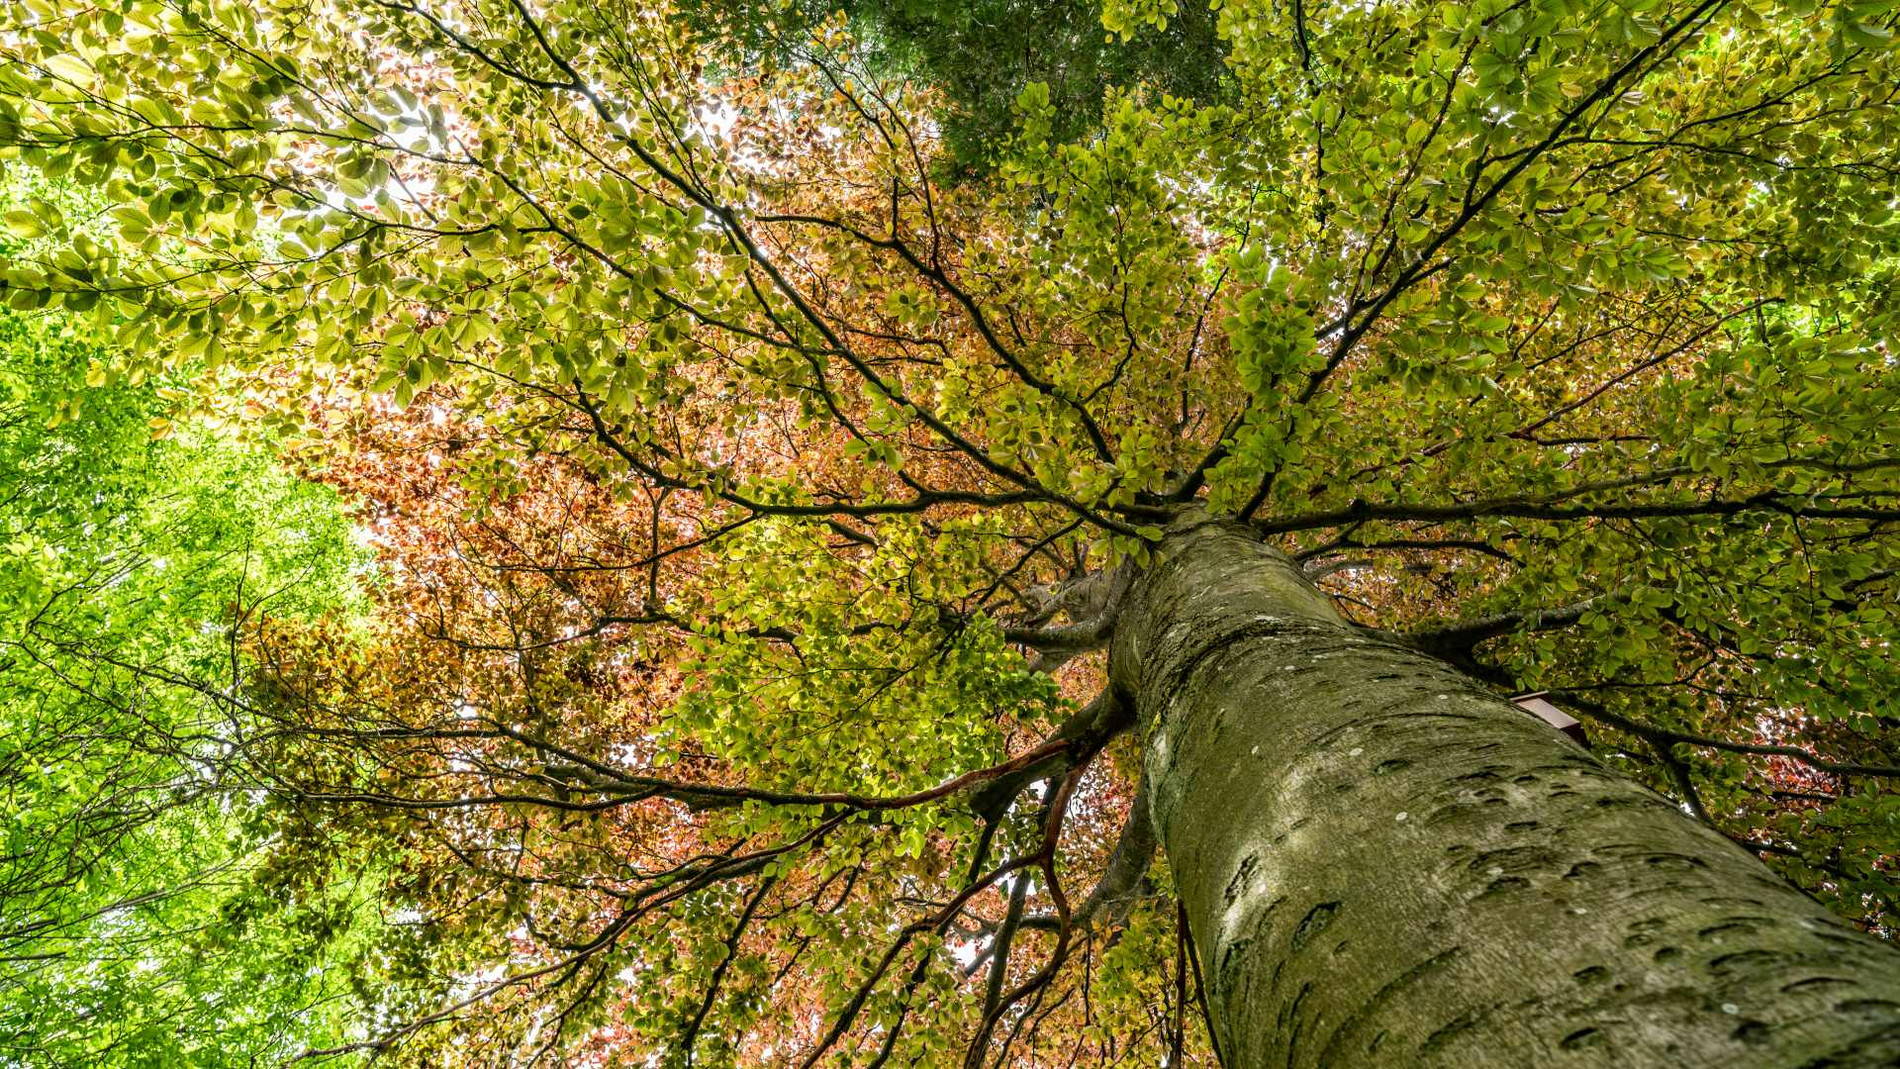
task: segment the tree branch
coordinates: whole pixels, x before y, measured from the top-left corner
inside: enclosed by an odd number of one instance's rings
[[[1573,625],[1585,614],[1625,600],[1628,595],[1622,592],[1611,592],[1568,605],[1549,609],[1531,609],[1502,612],[1455,623],[1447,626],[1402,633],[1383,633],[1397,642],[1436,656],[1444,656],[1467,652],[1484,641],[1515,632],[1552,630]]]

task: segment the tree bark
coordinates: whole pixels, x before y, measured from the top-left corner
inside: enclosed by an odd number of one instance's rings
[[[1739,847],[1449,666],[1348,625],[1288,559],[1237,525],[1207,523],[1172,535],[1121,613],[1110,660],[1115,680],[1139,712],[1151,809],[1199,950],[1219,1051],[1228,1069],[1270,1066],[1886,1066],[1900,1064],[1900,952],[1846,925]]]

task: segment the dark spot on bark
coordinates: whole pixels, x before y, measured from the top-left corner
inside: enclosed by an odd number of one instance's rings
[[[1344,954],[1349,944],[1348,941],[1342,941],[1334,947],[1333,954],[1339,956]]]
[[[1437,827],[1455,820],[1471,811],[1474,807],[1466,803],[1453,803],[1438,808],[1428,814],[1423,822],[1426,827]]]
[[[1739,934],[1751,934],[1755,929],[1755,925],[1748,921],[1732,921],[1700,929],[1697,933],[1698,938],[1706,940],[1713,940],[1730,933]]]
[[[1519,833],[1524,833],[1536,829],[1540,824],[1536,821],[1518,821],[1507,824],[1504,829],[1508,832]]]
[[[1218,971],[1218,981],[1224,986],[1228,985],[1234,969],[1244,963],[1244,955],[1253,940],[1244,937],[1234,941],[1224,951]]]
[[[1538,777],[1533,774],[1526,773],[1515,777],[1512,782],[1519,785],[1527,785],[1532,784],[1538,781]]]
[[[1485,872],[1492,875],[1529,872],[1546,871],[1553,867],[1556,860],[1549,850],[1534,846],[1523,846],[1486,851],[1478,854],[1467,865],[1472,872]],[[1491,868],[1500,869],[1500,873],[1488,873]]]
[[[1630,931],[1652,931],[1666,926],[1666,921],[1660,918],[1645,918],[1630,922],[1627,926]]]
[[[1258,864],[1258,855],[1249,855],[1244,859],[1225,890],[1224,897],[1226,904],[1231,906],[1246,888]]]
[[[1707,863],[1702,859],[1694,856],[1669,853],[1671,854],[1651,854],[1644,859],[1649,866],[1667,871],[1686,871],[1696,868],[1707,868]]]
[[[1682,952],[1679,948],[1673,947],[1663,947],[1655,952],[1653,959],[1660,963],[1668,962],[1680,957]]]
[[[1334,789],[1337,794],[1349,793],[1355,789],[1356,784],[1349,782],[1343,782],[1336,785]]]
[[[1625,947],[1633,948],[1647,945],[1652,941],[1651,937],[1646,934],[1638,933],[1627,937],[1624,941]]]
[[[1470,1030],[1476,1025],[1478,1018],[1478,1011],[1468,1011],[1429,1035],[1420,1046],[1419,1051],[1423,1054],[1431,1054],[1441,1050],[1462,1033]]]
[[[1572,865],[1565,875],[1565,879],[1577,879],[1584,878],[1599,870],[1602,866],[1596,862],[1584,861]]]
[[[1782,961],[1782,955],[1763,949],[1755,949],[1719,956],[1710,960],[1708,966],[1712,974],[1720,976],[1772,965]]]
[[[1853,985],[1855,981],[1842,978],[1821,976],[1808,978],[1785,985],[1779,990],[1784,994],[1791,994],[1813,987],[1844,984]]]
[[[1833,1008],[1836,1013],[1855,1016],[1874,1016],[1888,1014],[1895,1010],[1900,1010],[1900,1004],[1890,1000],[1877,998],[1866,998],[1846,1000],[1835,1004]]]
[[[1606,981],[1610,975],[1609,970],[1602,966],[1590,966],[1573,973],[1573,979],[1580,985],[1589,986]]]
[[[1290,1024],[1286,1047],[1287,1061],[1289,1065],[1297,1064],[1295,1056],[1299,1037],[1304,1021],[1300,1014],[1302,1004],[1315,987],[1310,981],[1302,983],[1294,998],[1280,1019]]]
[[[1376,775],[1383,775],[1398,771],[1411,766],[1411,761],[1400,758],[1394,758],[1382,762],[1375,766],[1372,772]]]
[[[1291,950],[1296,952],[1301,950],[1330,925],[1339,910],[1341,903],[1337,901],[1321,902],[1312,908],[1296,927],[1291,940]]]
[[[1502,778],[1495,772],[1489,769],[1480,769],[1480,770],[1457,777],[1454,782],[1473,783],[1496,782]]]
[[[1762,1021],[1750,1019],[1742,1022],[1735,1028],[1732,1034],[1733,1038],[1743,1043],[1751,1046],[1764,1044],[1769,1040],[1772,1030],[1771,1026]]]
[[[1568,1051],[1578,1050],[1602,1045],[1605,1041],[1603,1034],[1597,1028],[1584,1028],[1568,1034],[1560,1042],[1561,1049]]]
[[[1376,1052],[1383,1043],[1388,1033],[1383,1030],[1377,1032],[1367,1046],[1368,1053]]]
[[[1446,848],[1446,854],[1454,856],[1470,851],[1471,847],[1466,844],[1453,844]]]
[[[1507,876],[1493,880],[1477,898],[1481,899],[1495,895],[1502,895],[1525,889],[1531,886],[1529,881],[1519,877]]]

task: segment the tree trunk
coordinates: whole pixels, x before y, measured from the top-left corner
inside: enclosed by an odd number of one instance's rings
[[[1139,711],[1151,808],[1197,943],[1219,1051],[1228,1069],[1270,1066],[1884,1066],[1900,1064],[1900,952],[1847,926],[1740,848],[1449,666],[1349,626],[1288,559],[1233,524],[1208,524],[1170,537],[1160,562],[1141,578],[1120,618],[1111,659],[1116,682]]]

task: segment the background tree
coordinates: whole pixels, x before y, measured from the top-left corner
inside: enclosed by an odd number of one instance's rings
[[[1870,927],[1885,928],[1890,888],[1894,593],[1893,15],[1877,6],[1492,4],[1222,10],[1236,97],[1213,107],[1117,91],[1087,139],[1059,142],[1049,93],[1031,85],[993,184],[945,189],[930,180],[939,144],[912,88],[867,77],[842,33],[824,30],[803,63],[708,84],[708,54],[664,12],[588,2],[67,8],[33,0],[8,31],[0,143],[119,202],[117,235],[9,266],[10,302],[128,319],[119,337],[128,369],[186,355],[222,370],[209,404],[267,408],[384,518],[393,579],[372,636],[268,625],[254,636],[265,670],[228,702],[258,728],[238,748],[295,827],[345,827],[357,850],[403,859],[385,894],[418,930],[387,1007],[335,1053],[820,1063],[1207,1059],[1191,1000],[1228,1064],[1620,1062],[1885,1064],[1900,1038],[1892,951],[1826,917],[1723,836],[1767,854]],[[1599,726],[1588,756],[1498,696],[1552,690]],[[1160,9],[1116,4],[1104,21],[1136,37]]]
[[[297,902],[280,901],[267,845],[275,835],[271,818],[241,792],[228,773],[229,712],[205,697],[233,684],[233,616],[263,608],[293,617],[340,609],[354,600],[354,566],[366,563],[332,494],[277,468],[264,444],[171,417],[182,376],[112,376],[98,335],[64,314],[33,316],[0,309],[0,532],[8,557],[0,579],[0,924],[0,1062],[37,1066],[218,1066],[290,1056],[347,1028],[345,975],[285,967],[328,946],[342,958],[378,926],[364,922],[373,896],[347,877]],[[96,232],[98,205],[14,167],[0,181],[0,199],[15,233],[0,248],[30,255],[33,222],[54,212]]]
[[[860,41],[855,50],[859,60],[888,78],[912,77],[937,89],[948,105],[935,116],[942,129],[942,162],[947,178],[989,173],[997,162],[998,132],[1013,129],[1016,97],[1032,83],[1048,87],[1052,136],[1061,142],[1085,136],[1099,124],[1105,95],[1112,89],[1145,87],[1205,104],[1226,100],[1230,93],[1224,44],[1217,31],[1218,8],[1192,3],[1154,12],[1156,20],[1137,35],[1132,22],[1117,22],[1122,33],[1104,32],[1101,4],[1085,0],[1002,0],[958,4],[873,0],[841,4],[697,3],[681,5],[689,24],[727,65],[798,62],[806,57],[812,31],[839,17]]]

